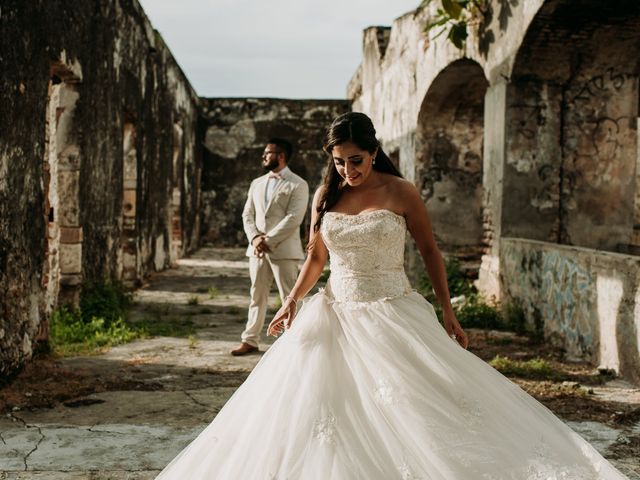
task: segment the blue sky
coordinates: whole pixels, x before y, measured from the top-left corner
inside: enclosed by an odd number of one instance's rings
[[[216,97],[344,98],[347,83],[361,61],[362,29],[372,25],[391,25],[393,19],[415,8],[421,0],[326,0],[322,2],[307,0],[139,0],[155,27],[163,37],[199,95]]]

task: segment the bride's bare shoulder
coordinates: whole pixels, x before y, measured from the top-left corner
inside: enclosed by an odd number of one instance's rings
[[[413,183],[401,177],[393,176],[393,179],[389,179],[387,186],[387,193],[388,197],[393,199],[394,206],[394,211],[407,213],[413,211],[419,206],[423,205],[422,199],[417,189]]]
[[[389,174],[387,180],[387,187],[390,193],[402,195],[414,195],[419,193],[413,183],[401,177]]]

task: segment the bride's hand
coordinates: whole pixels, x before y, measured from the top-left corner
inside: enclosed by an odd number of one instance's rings
[[[444,317],[444,325],[448,335],[454,340],[458,342],[463,348],[467,349],[468,345],[468,338],[452,311],[449,315],[445,314]]]
[[[276,337],[286,329],[289,329],[297,312],[297,303],[290,297],[286,297],[283,305],[278,311],[270,323],[267,330],[267,335]]]

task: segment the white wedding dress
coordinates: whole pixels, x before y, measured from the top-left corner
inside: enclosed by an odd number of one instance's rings
[[[584,440],[527,393],[449,337],[437,319],[432,306],[410,286],[403,268],[406,225],[404,218],[386,209],[355,215],[327,212],[320,231],[330,253],[331,275],[326,289],[305,300],[292,326],[272,346],[208,427],[158,475],[160,480],[489,480],[609,480],[626,478]]]

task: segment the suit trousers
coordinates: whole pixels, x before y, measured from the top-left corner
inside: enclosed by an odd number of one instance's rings
[[[300,260],[292,259],[272,260],[268,254],[261,258],[250,256],[251,300],[248,311],[248,320],[241,337],[243,342],[258,347],[262,330],[264,325],[268,303],[268,297],[274,277],[281,298],[284,302],[285,297],[291,292],[297,278]]]

